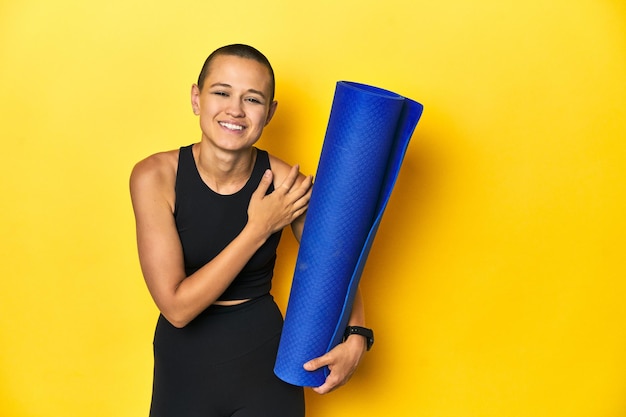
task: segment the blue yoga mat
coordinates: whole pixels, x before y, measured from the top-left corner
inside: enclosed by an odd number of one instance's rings
[[[363,84],[342,81],[337,83],[329,120],[299,250],[281,338],[274,371],[279,378],[294,385],[315,387],[323,384],[330,370],[326,369],[310,372],[303,369],[303,363],[324,354],[341,342],[365,263],[386,206],[398,175],[410,139],[422,113],[423,105],[389,91]]]

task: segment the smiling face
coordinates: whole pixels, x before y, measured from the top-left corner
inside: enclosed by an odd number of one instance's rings
[[[252,59],[229,55],[220,55],[213,58],[201,89],[195,83],[192,88],[192,107],[195,114],[199,116],[203,139],[208,141],[215,146],[225,151],[235,151],[249,148],[259,139],[264,127],[269,122],[275,111],[277,104],[271,97],[271,76],[269,70],[262,64]]]

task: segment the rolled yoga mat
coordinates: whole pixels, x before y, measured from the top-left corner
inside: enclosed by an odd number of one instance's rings
[[[315,387],[323,384],[330,371],[326,368],[311,372],[303,370],[303,363],[323,355],[342,341],[365,262],[396,180],[410,139],[424,109],[421,104],[389,91],[363,84],[342,81],[337,83],[329,120],[299,250],[274,371],[279,378],[294,385]]]

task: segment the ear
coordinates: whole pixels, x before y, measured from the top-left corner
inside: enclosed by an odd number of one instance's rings
[[[199,115],[200,111],[200,89],[197,84],[193,84],[191,90],[191,103],[193,112],[195,115]]]
[[[277,101],[273,101],[270,105],[266,119],[265,124],[265,126],[267,126],[273,117],[276,111],[278,104],[278,102]]]

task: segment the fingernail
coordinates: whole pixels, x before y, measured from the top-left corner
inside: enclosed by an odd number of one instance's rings
[[[264,174],[264,177],[269,178],[271,175],[271,170],[267,169]]]

